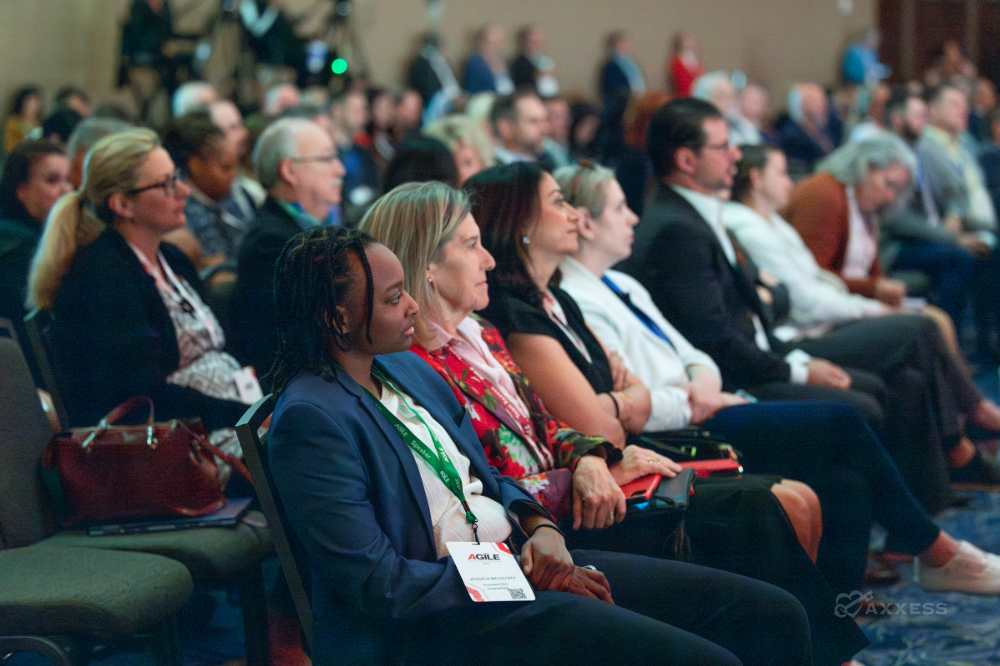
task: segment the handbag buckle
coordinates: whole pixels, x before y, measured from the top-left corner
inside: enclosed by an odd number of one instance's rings
[[[154,430],[152,425],[147,426],[147,439],[146,443],[148,447],[155,450],[158,444],[158,441],[154,435]]]
[[[102,436],[108,428],[108,423],[106,419],[102,419],[97,426],[83,442],[80,447],[84,450],[88,450],[89,448],[96,438]]]

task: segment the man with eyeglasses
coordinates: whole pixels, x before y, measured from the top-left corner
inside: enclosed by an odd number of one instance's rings
[[[339,223],[342,182],[345,172],[329,132],[313,121],[295,118],[276,120],[261,135],[254,150],[253,159],[255,175],[268,194],[240,248],[235,289],[231,338],[234,353],[243,362],[253,366],[259,376],[269,371],[277,350],[277,340],[273,299],[273,266],[287,240],[296,234],[314,226],[325,226]]]
[[[763,284],[756,267],[734,243],[721,223],[724,201],[716,195],[731,188],[740,150],[729,143],[726,121],[714,105],[699,99],[680,99],[655,111],[648,130],[647,148],[655,174],[660,181],[637,226],[632,256],[619,267],[639,280],[650,293],[662,314],[697,348],[709,354],[721,369],[725,391],[747,390],[759,399],[842,400],[858,407],[872,426],[880,426],[885,414],[878,397],[886,388],[876,376],[857,371],[849,372],[828,361],[789,348],[772,335],[775,306],[788,299],[783,287]]]

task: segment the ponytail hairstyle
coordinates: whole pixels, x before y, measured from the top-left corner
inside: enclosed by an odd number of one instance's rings
[[[295,236],[288,241],[275,265],[274,295],[279,344],[275,362],[270,372],[273,380],[273,391],[279,396],[297,375],[306,372],[318,375],[331,382],[336,375],[336,363],[332,351],[333,345],[345,352],[351,347],[336,312],[337,305],[345,305],[352,285],[359,277],[355,274],[354,259],[359,258],[365,280],[367,312],[365,337],[371,342],[371,324],[374,300],[373,277],[365,250],[377,241],[366,233],[333,226],[312,228]]]
[[[139,177],[139,169],[151,152],[160,145],[157,135],[153,130],[136,128],[109,135],[95,143],[87,154],[81,188],[60,198],[50,211],[43,235],[29,273],[26,306],[29,310],[37,307],[50,310],[63,276],[71,264],[77,250],[93,241],[115,221],[115,216],[107,203],[113,194],[127,192],[135,188]]]

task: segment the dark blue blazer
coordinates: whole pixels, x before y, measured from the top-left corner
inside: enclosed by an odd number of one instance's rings
[[[421,477],[412,452],[377,409],[374,400],[342,369],[333,381],[305,374],[293,380],[278,400],[269,431],[269,455],[274,481],[294,531],[306,549],[312,581],[311,598],[315,617],[313,663],[372,664],[396,660],[419,625],[441,612],[473,606],[451,557],[437,559],[431,520]],[[483,481],[483,494],[509,507],[515,502],[529,503],[535,511],[545,513],[521,487],[489,466],[466,412],[442,378],[417,356],[407,352],[376,358],[375,365],[442,425],[471,462],[470,472]]]

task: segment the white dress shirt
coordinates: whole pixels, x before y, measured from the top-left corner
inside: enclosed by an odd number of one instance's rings
[[[742,204],[730,202],[724,207],[722,220],[726,228],[736,236],[740,243],[758,266],[773,275],[788,288],[790,299],[790,320],[797,327],[813,326],[817,324],[838,323],[866,317],[879,316],[886,313],[886,307],[879,301],[850,293],[842,279],[837,275],[821,268],[795,228],[777,214],[766,219],[752,209]]]
[[[390,413],[394,414],[430,451],[438,455],[430,433],[429,426],[456,468],[463,485],[463,492],[472,512],[477,517],[480,542],[501,542],[507,539],[512,532],[506,509],[499,503],[482,495],[483,483],[470,473],[471,462],[461,452],[447,432],[427,411],[408,398],[402,404],[396,392],[383,385],[380,401]],[[449,555],[446,544],[451,541],[472,542],[473,538],[472,530],[465,517],[465,512],[460,501],[443,482],[436,471],[416,453],[411,450],[418,467],[429,507],[438,559]]]

